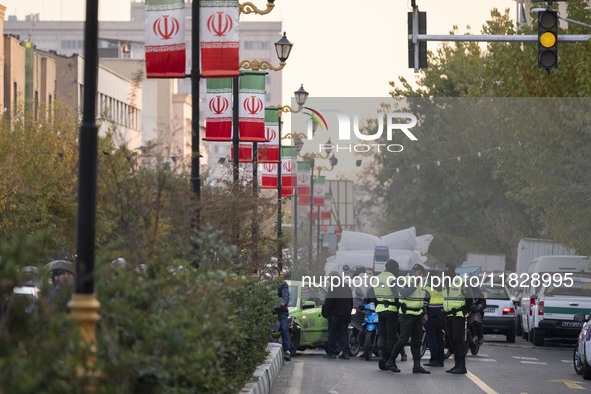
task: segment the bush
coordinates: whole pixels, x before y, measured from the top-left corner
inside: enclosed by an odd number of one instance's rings
[[[97,263],[95,290],[101,305],[99,312],[101,319],[97,328],[97,366],[104,375],[97,388],[99,393],[236,393],[251,378],[255,368],[266,358],[266,345],[271,339],[271,326],[275,319],[272,312],[276,298],[274,292],[275,284],[262,282],[258,279],[226,271],[185,268],[181,260],[166,264],[149,262],[147,272],[130,267],[113,268],[108,260]],[[89,350],[80,341],[66,311],[57,311],[41,300],[36,319],[24,313],[23,308],[17,307],[0,316],[0,392],[9,394],[35,392],[51,393],[84,392],[84,382],[76,378],[76,369],[89,355]],[[13,287],[18,281],[18,266],[22,266],[22,253],[28,241],[24,238],[11,259],[9,247],[2,250],[0,297],[10,299]]]

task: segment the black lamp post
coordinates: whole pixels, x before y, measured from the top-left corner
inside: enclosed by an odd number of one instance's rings
[[[282,196],[281,165],[282,167],[281,158],[281,126],[282,128],[281,114],[289,112],[296,113],[300,112],[305,104],[309,93],[305,91],[302,84],[300,88],[296,91],[294,93],[295,98],[298,105],[298,109],[294,110],[289,106],[285,106],[279,107],[279,151],[278,174],[278,181],[277,185],[278,199],[277,237],[278,241],[278,269],[281,274],[283,271],[283,251],[282,228]],[[275,44],[277,49],[277,44],[282,40]],[[289,55],[290,46],[287,55]],[[285,34],[282,39],[285,38]],[[297,150],[301,149],[301,147]]]

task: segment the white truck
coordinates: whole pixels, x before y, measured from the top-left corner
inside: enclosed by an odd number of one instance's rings
[[[565,247],[556,241],[550,240],[531,238],[522,238],[518,244],[516,266],[516,273],[519,275],[527,272],[530,263],[536,258],[540,256],[563,255],[575,255],[577,251]]]
[[[505,255],[501,254],[492,254],[472,253],[468,253],[466,262],[463,263],[462,266],[481,266],[481,272],[501,272],[505,271]]]

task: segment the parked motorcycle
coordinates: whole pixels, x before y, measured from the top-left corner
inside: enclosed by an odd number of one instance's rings
[[[480,345],[478,338],[478,328],[477,326],[482,324],[481,316],[479,312],[475,311],[470,313],[466,321],[466,355],[469,349],[472,355],[477,355],[479,351]]]
[[[363,324],[362,324],[364,335],[364,351],[363,355],[366,360],[369,361],[373,352],[377,353],[378,331],[378,315],[375,311],[375,305],[373,302],[363,306],[363,310],[365,315]]]
[[[349,336],[350,356],[355,357],[359,354],[359,352],[364,345],[365,337],[365,333],[363,325],[365,318],[365,313],[363,313],[357,308],[353,308],[351,316],[351,321],[349,325]]]

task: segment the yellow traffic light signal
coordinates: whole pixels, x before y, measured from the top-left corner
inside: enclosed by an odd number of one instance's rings
[[[557,51],[558,16],[557,12],[552,10],[545,10],[538,13],[538,68],[544,68],[549,72],[556,67],[558,58]]]

